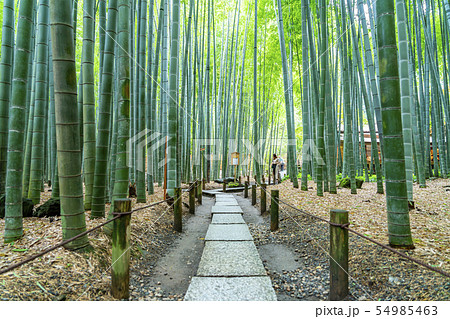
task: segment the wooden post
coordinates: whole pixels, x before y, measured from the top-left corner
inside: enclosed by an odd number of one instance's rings
[[[247,175],[247,182],[250,183],[250,177],[251,176]]]
[[[271,218],[270,231],[274,231],[278,230],[279,226],[279,190],[271,190],[271,209],[270,207],[271,214]]]
[[[226,184],[227,184],[224,180],[223,185],[223,191],[225,194],[226,190]]]
[[[189,198],[189,213],[194,214],[195,214],[195,191],[196,193],[195,185],[195,181],[194,183],[190,183]]]
[[[348,230],[342,228],[338,226],[330,225],[330,287],[329,300],[336,301],[344,299],[349,293],[348,285]],[[336,209],[330,210],[330,221],[335,224],[343,225],[348,223],[348,211]]]
[[[252,205],[256,205],[256,184],[253,184],[252,187],[252,197],[251,201]]]
[[[260,210],[261,214],[265,213],[266,211],[266,184],[264,183],[261,184],[261,189],[260,194],[261,192],[260,199],[261,199],[260,206]]]
[[[120,215],[122,216],[113,221],[112,248],[112,294],[115,299],[129,299],[129,283],[130,247],[130,232],[131,210],[131,199],[123,199],[118,199],[114,201],[115,209],[114,215]]]
[[[181,189],[182,188],[178,187],[174,189],[174,198],[175,202],[174,203],[174,220],[173,229],[178,232],[182,232],[182,194]]]
[[[241,176],[239,176],[238,179],[238,183],[241,184]]]
[[[197,199],[199,204],[202,204],[202,182],[200,179],[197,183]]]
[[[198,181],[196,180],[193,182],[194,186],[194,195],[197,200],[198,196],[198,192],[197,187],[198,189],[198,183],[197,185]]]
[[[203,179],[202,182],[202,189],[205,190],[206,190],[206,179]]]
[[[168,137],[167,135],[165,139],[165,143],[164,156],[165,156],[164,163],[164,182],[163,186],[164,192],[164,200],[168,199],[167,198],[167,154],[168,156],[167,151]]]
[[[248,190],[249,184],[246,180],[244,183],[244,198],[248,198]]]

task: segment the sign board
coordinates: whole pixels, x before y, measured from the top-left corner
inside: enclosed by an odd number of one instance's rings
[[[237,152],[232,152],[231,155],[231,161],[230,165],[235,166],[239,165],[239,155],[241,155]]]

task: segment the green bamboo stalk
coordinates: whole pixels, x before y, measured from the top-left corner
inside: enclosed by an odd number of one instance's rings
[[[56,137],[55,114],[55,104],[54,85],[54,81],[53,62],[52,64],[53,57],[51,39],[49,39],[49,90],[50,100],[49,107],[50,119],[49,121],[50,125],[49,130],[51,150],[50,159],[50,167],[51,167],[50,171],[52,191],[52,198],[59,199],[59,181],[57,163],[57,146]]]
[[[355,162],[353,148],[353,142],[351,133],[352,131],[352,119],[350,95],[350,72],[349,59],[347,51],[347,43],[346,24],[347,26],[346,16],[344,8],[344,2],[341,3],[342,25],[342,32],[340,29],[342,36],[342,41],[340,41],[341,49],[341,56],[343,84],[344,112],[345,119],[344,140],[344,167],[347,162],[349,168],[348,173],[351,183],[351,193],[356,195],[355,166]]]
[[[258,16],[257,0],[255,0],[255,16],[254,39],[254,44],[253,67],[253,132],[253,140],[254,152],[253,156],[254,160],[254,168],[256,180],[259,184],[261,175],[260,163],[261,157],[259,146],[259,138],[258,134],[259,126],[259,118],[257,108],[257,55],[258,51],[257,40],[257,14]]]
[[[161,47],[161,42],[163,22],[164,10],[164,1],[166,0],[161,0],[160,6],[160,10],[158,20],[158,24],[156,44],[155,50],[153,74],[152,79],[152,92],[150,108],[151,118],[151,137],[156,136],[159,132],[157,125],[157,89],[158,83],[157,81],[159,72],[159,58]],[[157,165],[152,165],[152,171],[157,182],[160,182],[160,171],[159,167],[154,167]],[[153,163],[159,163],[159,148],[156,148],[153,152],[153,156],[154,158]],[[151,141],[151,147],[155,145],[152,139]],[[161,139],[160,134],[157,138]]]
[[[366,112],[367,119],[369,126],[371,142],[371,153],[374,160],[375,170],[377,177],[377,193],[381,194],[384,192],[382,182],[382,174],[378,154],[378,146],[376,138],[375,127],[375,122],[373,116],[373,101],[369,97],[367,91],[363,73],[362,63],[358,46],[356,35],[355,25],[351,23],[351,29],[353,37],[353,51],[355,54],[356,60],[355,62],[358,66],[357,70],[359,75],[359,82],[363,95]],[[354,15],[352,10],[349,10],[349,16],[351,21],[354,21]],[[351,8],[350,0],[347,0],[348,7]]]
[[[92,205],[91,218],[100,218],[104,217],[105,211],[105,196],[106,188],[107,170],[108,154],[110,146],[108,145],[110,132],[111,114],[113,87],[114,61],[114,50],[116,38],[117,18],[117,0],[110,0],[109,3],[107,24],[106,31],[106,40],[104,50],[104,59],[102,71],[103,72],[101,86],[101,96],[99,108],[98,127],[98,132],[97,137],[95,170],[92,199]]]
[[[281,0],[277,0],[278,8],[277,12],[278,14],[278,26],[279,40],[281,53],[283,73],[284,92],[285,98],[286,116],[288,139],[288,145],[289,159],[291,159],[288,164],[290,165],[290,177],[294,188],[298,188],[298,184],[296,158],[297,160],[296,151],[296,146],[295,127],[293,119],[294,115],[292,113],[290,93],[289,92],[290,86],[288,74],[288,69],[284,33],[283,19],[282,17]]]
[[[34,113],[31,113],[31,120],[30,117],[30,111],[32,104],[34,108],[34,99],[35,77],[36,66],[35,62],[36,54],[35,46],[36,38],[36,28],[37,12],[36,5],[33,12],[33,21],[31,33],[32,33],[31,45],[31,49],[29,61],[29,67],[27,88],[26,111],[25,133],[26,134],[24,142],[26,143],[25,145],[31,144],[31,132],[33,132],[29,130],[30,119],[32,124],[33,122],[32,118]],[[26,197],[28,194],[29,178],[30,174],[29,172],[31,157],[31,148],[29,148],[30,152],[29,151],[28,162],[25,157],[23,178],[28,182],[25,183],[23,179],[23,197]],[[28,132],[30,132],[30,139],[28,139]],[[25,146],[24,152],[26,150]],[[23,155],[26,156],[26,154]]]
[[[206,146],[206,155],[205,164],[206,166],[204,171],[206,176],[206,181],[208,182],[210,181],[211,167],[211,148],[210,144],[211,134],[210,126],[212,122],[210,116],[211,112],[210,101],[210,67],[211,61],[210,63],[211,47],[210,49],[211,41],[211,0],[208,0],[207,6],[208,6],[207,12],[208,16],[207,35],[207,51],[206,55],[205,88],[205,97],[206,105],[205,103],[206,111],[206,123],[205,136],[204,136],[207,141]]]
[[[302,1],[302,73],[303,82],[302,103],[302,116],[303,136],[302,159],[302,169],[301,190],[306,191],[308,190],[308,173],[311,165],[310,156],[308,152],[311,145],[311,140],[309,124],[309,91],[310,75],[308,57],[308,31],[307,16],[308,12],[307,1]]]
[[[117,104],[118,98],[118,76],[117,71],[114,77],[114,89],[115,93],[113,99],[113,109],[112,116],[113,120],[112,131],[112,143],[110,161],[111,162],[110,169],[109,197],[109,203],[113,202],[112,201],[113,188],[115,183],[116,162],[117,156],[117,133],[118,124],[117,126],[118,110]],[[116,45],[115,50],[115,65],[118,65],[118,48]]]
[[[147,14],[147,0],[140,0],[138,4],[139,6],[140,4],[139,25],[138,70],[137,69],[138,77],[138,107],[139,118],[137,119],[138,129],[138,134],[145,131],[146,127],[145,118],[146,94],[145,58],[146,50],[146,36]],[[145,172],[145,165],[146,161],[144,149],[144,146],[136,145],[136,154],[142,154],[142,157],[137,156],[136,159],[137,165],[136,170],[137,202],[144,203],[146,202]]]
[[[407,29],[407,18],[404,0],[397,0],[396,3],[397,20],[399,53],[399,63],[400,85],[402,117],[402,124],[405,153],[405,162],[406,182],[408,197],[408,201],[413,201],[413,148],[411,110],[411,99],[409,71],[409,63],[408,54],[409,56]]]
[[[0,70],[0,194],[5,194],[5,189],[7,160],[8,136],[8,123],[11,93],[12,67],[13,59],[14,37],[14,24],[15,20],[14,11],[14,0],[4,0],[3,5],[3,14],[2,37],[1,51]]]
[[[49,4],[49,0],[40,0],[38,14],[38,28],[36,63],[36,82],[35,105],[33,120],[33,128],[31,154],[30,180],[28,196],[34,204],[38,204],[40,200],[41,183],[43,178],[44,150],[45,124],[45,115],[48,111],[48,90],[46,90],[48,79],[48,44]]]
[[[83,5],[83,40],[82,61],[83,71],[82,75],[83,87],[83,175],[85,183],[85,201],[84,206],[85,210],[91,210],[92,195],[94,179],[95,163],[95,150],[96,144],[95,131],[96,127],[95,122],[95,107],[94,74],[94,15],[94,10],[95,0],[84,0]]]
[[[328,61],[327,46],[326,17],[326,8],[323,0],[320,0],[319,6],[320,26],[321,35],[320,36],[320,92],[318,120],[316,124],[317,130],[317,145],[318,153],[321,159],[317,159],[317,171],[316,190],[318,196],[323,196],[324,185],[323,174],[324,176],[325,156],[324,129],[325,117],[325,99],[326,91],[325,89],[326,75],[328,71]]]
[[[24,135],[27,93],[27,84],[29,69],[29,63],[31,44],[31,33],[33,21],[33,11],[35,3],[33,0],[21,0],[19,8],[19,17],[17,29],[16,41],[12,82],[12,95],[11,106],[8,125],[9,130],[8,139],[7,165],[6,180],[5,215],[5,226],[4,239],[5,243],[11,242],[22,237],[23,233],[22,218],[22,185],[20,182],[22,178],[23,166]]]
[[[151,81],[156,81],[156,79],[151,78],[147,83],[146,106],[147,123],[146,123],[149,133],[147,136],[146,150],[147,154],[147,186],[148,194],[151,195],[154,193],[154,180],[153,163],[154,159],[153,154],[153,148],[152,150],[154,136],[152,136],[154,131],[153,124],[154,115],[151,108],[152,96],[153,93],[152,88],[153,87]],[[152,73],[154,61],[153,54],[153,38],[154,0],[150,0],[149,5],[148,35],[148,39],[147,48],[148,52],[147,57],[147,76],[151,75]]]
[[[128,193],[129,169],[127,161],[129,153],[126,144],[130,137],[130,58],[127,51],[129,47],[130,33],[129,22],[130,4],[129,0],[118,0],[119,15],[118,20],[118,28],[119,62],[118,68],[119,72],[119,90],[117,128],[117,149],[115,175],[115,179],[111,207],[107,218],[111,218],[114,211],[114,200],[121,198],[126,198]],[[112,227],[105,227],[105,231],[110,234]]]
[[[138,0],[130,0],[130,17],[129,21],[130,25],[130,34],[129,53],[131,57],[130,72],[130,126],[132,141],[130,147],[130,160],[129,164],[130,166],[129,179],[131,184],[136,184],[137,180],[137,165],[136,150],[138,135],[138,102],[137,85],[138,83],[137,58],[136,54],[138,50],[136,47],[140,42],[135,40],[139,33],[139,24],[136,28],[136,16],[140,14],[136,10],[136,5]],[[137,20],[139,20],[138,16]]]
[[[444,2],[444,6],[447,18],[448,23],[447,27],[450,26],[450,5],[448,0],[443,0]]]
[[[71,0],[50,0],[50,12],[52,47],[55,99],[55,108],[58,168],[59,174],[63,241],[86,231],[85,216],[83,206],[83,189],[81,173],[81,160],[79,132],[79,125],[76,105],[77,98],[76,94],[77,90],[76,77],[75,52],[73,38],[72,9]],[[67,249],[89,249],[89,238],[85,235],[66,245]]]
[[[106,7],[107,5],[106,0],[98,0],[97,2],[99,22],[98,32],[99,36],[99,72],[98,76],[99,80],[99,85],[98,89],[101,90],[102,80],[104,61],[104,55],[106,35],[106,16],[107,12]],[[99,105],[101,102],[102,95],[99,98]]]
[[[229,110],[228,95],[229,89],[227,92],[227,87],[225,87],[225,104],[223,110],[222,135],[222,178],[225,178],[227,174],[228,164],[228,139],[229,129],[228,125],[229,119],[228,120],[229,114]],[[227,38],[224,56],[226,63],[224,70],[224,73],[227,78],[224,79],[224,83],[226,83],[230,83],[231,79],[232,66],[228,66],[228,58],[227,60],[228,52],[228,35],[229,27],[227,33]],[[237,10],[237,6],[236,4],[235,14],[234,14],[232,35],[231,40],[231,44],[230,48],[233,48],[234,38],[235,19]],[[230,62],[233,58],[233,51],[231,50]],[[228,68],[230,69],[228,77]],[[231,86],[228,84],[228,88]]]
[[[30,95],[29,108],[27,119],[28,124],[24,132],[26,132],[25,140],[24,159],[24,170],[22,176],[22,183],[23,187],[22,196],[24,197],[28,197],[29,185],[30,178],[31,158],[31,154],[33,130],[34,118],[35,102],[36,72],[36,68],[37,64],[34,61],[30,69],[32,74],[31,79],[30,79],[32,83],[30,89],[29,95]],[[37,59],[35,56],[33,60]]]
[[[372,57],[372,53],[369,35],[367,25],[370,24],[370,19],[366,22],[366,14],[364,10],[363,4],[363,0],[358,0],[358,9],[359,15],[358,15],[361,20],[361,25],[363,30],[364,48],[364,56],[367,66],[369,73],[370,82],[370,86],[366,86],[371,89],[373,104],[373,109],[375,113],[376,124],[380,143],[380,148],[383,152],[383,136],[382,132],[381,111],[380,105],[379,86],[375,72],[376,66],[375,68],[374,62],[377,66],[377,51],[375,47],[373,54],[374,57]],[[372,27],[371,29],[373,34],[372,38],[375,38],[376,32]],[[369,12],[371,12],[370,5],[369,7]]]
[[[167,167],[167,192],[169,196],[174,197],[174,190],[177,186],[176,180],[177,168],[177,146],[178,124],[178,107],[177,103],[178,99],[178,89],[177,80],[179,71],[178,64],[179,40],[179,31],[180,15],[179,10],[180,0],[173,0],[172,19],[171,25],[172,25],[171,41],[170,68],[169,72],[170,76],[169,91],[168,127],[168,144]]]
[[[325,107],[326,125],[325,129],[326,139],[326,159],[327,170],[323,173],[327,174],[325,175],[326,181],[325,185],[329,185],[329,191],[332,195],[337,193],[336,184],[336,150],[335,137],[336,131],[334,128],[335,123],[334,112],[334,107],[332,101],[331,74],[332,64],[332,60],[330,56],[329,57],[330,50],[324,54],[327,55],[327,60],[326,67],[327,71],[325,77]],[[326,6],[324,1],[323,9],[324,13],[322,14],[326,17]],[[328,26],[325,22],[326,34],[327,39],[328,37]]]
[[[389,244],[392,246],[409,248],[413,247],[412,239],[410,229],[405,167],[404,150],[403,143],[401,113],[400,88],[399,84],[396,39],[396,32],[393,0],[378,0],[376,4],[378,32],[378,44],[380,75],[380,82],[381,104],[385,143],[385,150],[384,154],[386,181],[386,195],[388,219]]]
[[[78,11],[78,0],[73,0],[72,5],[73,6],[72,11],[73,32],[74,46],[76,49],[77,45],[77,29]],[[80,76],[81,78],[81,75]]]
[[[182,94],[180,98],[180,106],[182,109],[181,114],[184,119],[180,118],[180,121],[184,120],[183,127],[182,134],[184,135],[185,141],[182,145],[182,154],[183,152],[182,158],[186,159],[183,163],[183,179],[185,182],[190,181],[188,170],[187,159],[189,157],[189,151],[188,145],[190,129],[190,122],[191,120],[189,115],[188,104],[190,105],[188,99],[188,77],[189,73],[188,66],[188,61],[191,38],[192,13],[194,6],[194,1],[192,0],[190,2],[188,18],[188,24],[187,29],[185,35],[184,52],[183,56],[182,75]]]
[[[228,58],[227,60],[228,53],[229,31],[229,23],[227,27],[227,32],[225,44],[223,44],[223,55],[222,53],[223,58],[222,63],[223,61],[223,67],[221,73],[221,79],[219,82],[219,91],[218,96],[219,100],[219,104],[218,106],[219,110],[222,110],[222,114],[221,118],[222,124],[221,126],[222,128],[221,132],[222,136],[222,178],[226,177],[227,164],[228,140],[227,142],[228,124],[228,112],[227,103],[222,108],[223,99],[222,94],[223,96],[223,87],[226,79],[225,79],[227,72],[227,66]]]

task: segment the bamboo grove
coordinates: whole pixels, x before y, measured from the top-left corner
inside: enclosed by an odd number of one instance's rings
[[[172,197],[176,186],[200,179],[208,181],[229,176],[251,176],[259,181],[271,174],[270,165],[273,153],[286,155],[287,171],[293,186],[306,191],[311,180],[315,183],[317,194],[337,193],[336,175],[349,176],[352,194],[357,194],[356,181],[360,177],[377,183],[377,193],[386,193],[390,245],[402,247],[412,247],[409,225],[408,202],[413,202],[413,182],[425,188],[427,178],[446,177],[450,170],[449,120],[450,4],[448,0],[239,0],[228,2],[213,0],[3,0],[0,73],[0,193],[5,195],[5,243],[22,237],[22,198],[29,198],[37,205],[46,186],[52,187],[52,197],[61,199],[64,240],[85,230],[85,212],[90,211],[89,218],[105,218],[105,204],[127,196],[129,184],[136,184],[138,202],[145,202],[156,186],[163,186]],[[82,237],[67,248],[76,249],[88,247],[88,239]],[[238,166],[229,165],[232,152],[241,154]]]

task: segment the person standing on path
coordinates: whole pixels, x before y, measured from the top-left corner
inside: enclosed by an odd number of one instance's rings
[[[273,174],[273,184],[278,184],[278,177],[279,171],[280,161],[276,154],[273,154],[272,168]]]

